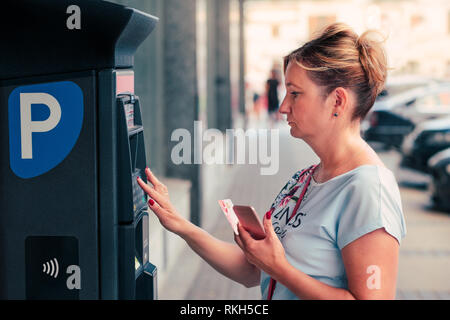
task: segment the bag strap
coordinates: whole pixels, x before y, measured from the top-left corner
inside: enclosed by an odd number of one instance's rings
[[[295,215],[302,201],[308,187],[312,178],[312,176],[315,170],[318,165],[313,165],[300,174],[298,179],[299,181],[301,176],[302,177],[305,172],[310,173],[308,177],[304,187],[298,200],[297,201],[293,211],[288,221],[290,221]],[[268,292],[267,300],[272,300],[272,299],[276,284],[276,280],[271,277],[270,280]]]

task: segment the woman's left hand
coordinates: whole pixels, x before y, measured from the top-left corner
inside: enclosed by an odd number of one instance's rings
[[[270,217],[269,219],[266,214],[264,217],[263,224],[265,230],[266,236],[263,240],[256,240],[238,223],[238,229],[239,235],[234,235],[235,241],[243,251],[248,261],[257,267],[273,277],[280,270],[279,266],[287,262],[284,249],[273,228],[273,227]]]

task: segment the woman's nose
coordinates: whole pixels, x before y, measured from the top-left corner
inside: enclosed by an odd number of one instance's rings
[[[279,108],[279,112],[282,114],[286,114],[289,113],[289,108],[287,104],[286,98],[284,98]]]

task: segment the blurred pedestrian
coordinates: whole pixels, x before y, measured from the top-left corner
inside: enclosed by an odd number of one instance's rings
[[[279,120],[278,113],[279,103],[278,90],[280,83],[276,70],[272,68],[270,78],[266,82],[266,92],[268,108],[268,113],[269,117],[270,127],[273,128],[274,124]]]
[[[262,105],[261,101],[262,101],[260,93],[254,92],[253,97],[253,114],[255,115],[255,119],[258,121],[260,120],[261,114],[264,108]]]

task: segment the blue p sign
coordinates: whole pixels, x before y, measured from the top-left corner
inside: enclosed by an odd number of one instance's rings
[[[56,82],[23,86],[15,88],[11,93],[8,100],[10,156],[10,167],[15,174],[22,178],[32,178],[47,172],[55,167],[64,160],[71,151],[78,139],[82,127],[84,107],[82,91],[78,85],[70,81]]]

